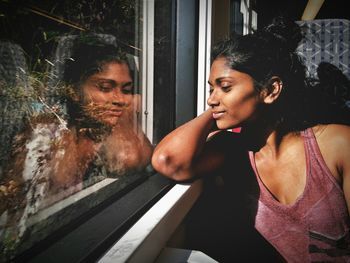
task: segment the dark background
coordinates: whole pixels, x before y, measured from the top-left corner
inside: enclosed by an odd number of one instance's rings
[[[266,1],[256,0],[255,4],[255,8],[258,14],[258,27],[263,26],[271,21],[271,19],[277,15],[283,15],[291,18],[294,20],[301,20],[302,15],[308,1],[306,0],[287,1],[283,0],[270,0]],[[328,19],[333,18],[346,19],[350,19],[350,13],[347,7],[349,1],[343,0],[325,0],[317,15],[314,19]]]

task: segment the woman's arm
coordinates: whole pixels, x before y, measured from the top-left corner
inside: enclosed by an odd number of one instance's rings
[[[206,112],[179,127],[167,135],[155,148],[152,158],[152,165],[159,173],[178,181],[188,180],[200,175],[212,172],[222,164],[224,157],[214,140],[206,143],[209,134],[212,130],[215,123],[210,110],[207,110]]]
[[[349,156],[348,158],[347,165],[345,171],[344,169],[343,178],[343,189],[345,196],[347,204],[349,215],[350,213],[350,169]],[[350,148],[349,150],[349,155],[350,153]]]
[[[342,144],[341,148],[342,150],[340,163],[342,171],[343,187],[344,194],[348,209],[349,215],[350,213],[350,127],[346,126],[342,127],[343,132],[343,136],[344,144]]]

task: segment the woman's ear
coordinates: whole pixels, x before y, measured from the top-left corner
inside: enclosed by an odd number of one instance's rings
[[[282,91],[283,87],[283,83],[281,79],[278,77],[272,77],[269,82],[269,87],[268,87],[264,90],[262,94],[264,103],[268,104],[272,104],[280,95]]]

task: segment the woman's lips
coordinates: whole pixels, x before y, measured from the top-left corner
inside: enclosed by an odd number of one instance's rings
[[[121,110],[117,110],[115,111],[106,111],[105,114],[109,116],[118,117],[120,117],[122,115],[122,111]]]
[[[222,112],[213,112],[212,115],[214,119],[218,119],[224,115],[224,111],[220,111]]]

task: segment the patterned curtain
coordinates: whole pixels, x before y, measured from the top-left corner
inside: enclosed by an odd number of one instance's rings
[[[349,31],[350,21],[343,19],[321,19],[323,20],[300,21],[296,22],[305,29],[305,38],[300,44],[297,50],[298,54],[304,59],[309,71],[310,77],[316,77],[316,71],[320,62],[328,62],[339,68],[348,79],[350,79],[350,72],[349,67],[350,57],[349,49],[350,41],[350,36]]]

